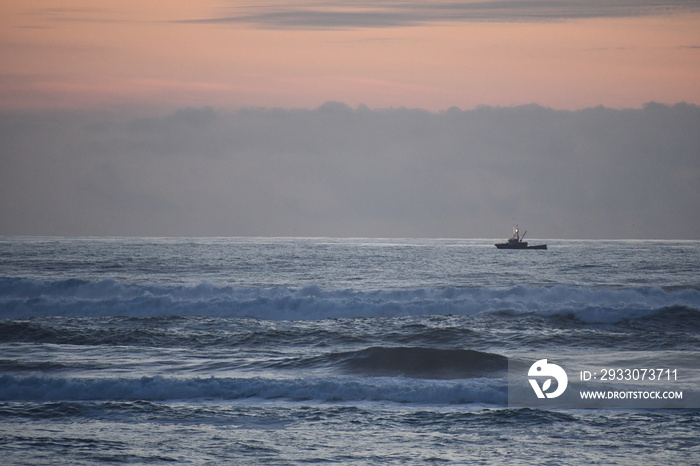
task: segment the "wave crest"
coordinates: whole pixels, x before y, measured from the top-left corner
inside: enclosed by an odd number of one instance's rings
[[[315,400],[344,402],[349,401],[384,401],[402,403],[441,404],[455,404],[478,403],[503,405],[507,404],[507,386],[505,382],[488,379],[473,379],[462,381],[442,381],[396,378],[366,378],[338,377],[283,379],[253,378],[189,378],[185,379],[154,377],[130,378],[83,378],[17,377],[6,375],[0,377],[0,401],[118,401],[131,400],[154,401],[209,399],[237,400],[249,398],[290,400],[295,401]]]
[[[350,373],[369,376],[402,376],[419,378],[448,379],[480,377],[492,376],[507,369],[507,358],[500,355],[465,349],[445,349],[414,347],[371,347],[363,350],[333,355],[333,358],[339,360],[339,365]]]
[[[683,307],[696,312],[700,309],[700,289],[665,290],[658,288],[619,288],[559,286],[550,287],[521,285],[507,288],[491,288],[487,287],[427,289],[423,288],[365,291],[351,290],[325,290],[317,286],[296,289],[286,287],[241,289],[204,283],[196,286],[178,286],[127,284],[110,280],[98,281],[70,280],[54,281],[8,278],[0,278],[0,306],[2,318],[109,316],[149,317],[168,316],[196,316],[253,318],[275,320],[310,320],[351,317],[392,317],[426,315],[470,315],[484,312],[535,313],[547,316],[571,316],[583,322],[615,323],[623,320],[644,318],[653,315],[666,308]]]

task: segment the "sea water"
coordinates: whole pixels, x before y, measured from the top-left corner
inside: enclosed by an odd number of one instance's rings
[[[700,463],[700,412],[695,409],[555,409],[508,406],[507,361],[541,358],[584,361],[600,356],[682,353],[697,362],[700,333],[700,241],[548,241],[549,250],[497,251],[493,240],[220,238],[195,239],[133,238],[24,238],[0,237],[0,452],[3,464],[194,463],[271,464],[327,463],[374,464],[544,464],[567,463],[634,464]]]

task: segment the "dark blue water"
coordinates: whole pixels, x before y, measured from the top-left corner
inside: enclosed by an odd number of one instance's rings
[[[700,459],[700,413],[691,409],[537,409],[508,407],[507,361],[544,354],[574,360],[623,354],[697,354],[700,340],[700,242],[619,241],[549,241],[548,251],[499,251],[487,240],[266,239],[3,238],[0,242],[0,451],[8,463],[191,463],[222,462],[266,464],[317,462],[368,463],[569,463],[638,464],[640,457],[650,464],[697,463]]]

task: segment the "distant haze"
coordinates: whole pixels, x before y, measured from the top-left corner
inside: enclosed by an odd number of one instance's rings
[[[87,111],[5,111],[0,116],[0,235],[240,236],[431,237],[508,237],[515,222],[534,240],[553,238],[623,238],[700,239],[700,107],[690,104],[664,105],[651,103],[637,109],[592,108],[566,111],[536,106],[456,108],[438,112],[405,108],[373,109],[330,102],[314,109],[253,108],[229,111],[190,107],[162,116],[141,117]]]

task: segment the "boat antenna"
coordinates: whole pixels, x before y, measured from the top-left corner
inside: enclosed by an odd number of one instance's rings
[[[527,230],[526,230],[521,237],[521,239],[525,239],[524,238],[527,232]]]

